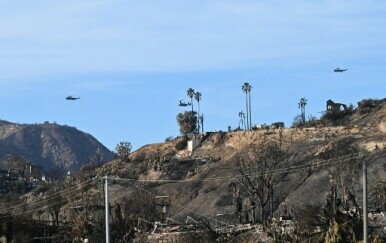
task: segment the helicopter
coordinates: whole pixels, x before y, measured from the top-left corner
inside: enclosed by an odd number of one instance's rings
[[[70,95],[71,96],[67,96],[66,99],[67,100],[73,100],[71,101],[76,100],[81,98],[79,97],[74,97]]]
[[[190,102],[186,103],[182,101],[184,100],[180,100],[179,102],[179,106],[183,106],[184,107],[189,106],[192,104]]]
[[[347,71],[347,69],[343,69],[337,68],[333,70],[335,71],[333,72],[342,72]]]

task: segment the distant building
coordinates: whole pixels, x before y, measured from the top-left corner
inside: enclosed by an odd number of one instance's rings
[[[326,103],[326,112],[329,113],[337,113],[342,112],[347,110],[347,105],[340,103],[336,103],[329,99]]]
[[[189,152],[193,152],[201,143],[201,135],[193,135],[191,139],[188,142],[188,150]]]
[[[284,122],[274,122],[276,123],[272,123],[270,127],[273,129],[281,128],[285,128]]]

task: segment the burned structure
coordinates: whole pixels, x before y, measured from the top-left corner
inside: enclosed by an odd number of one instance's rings
[[[336,103],[329,99],[326,103],[326,112],[329,113],[334,113],[334,114],[347,111],[348,110],[348,106],[344,104],[340,103]]]
[[[344,124],[344,120],[341,120],[347,116],[351,115],[353,111],[353,106],[340,103],[336,103],[329,99],[326,103],[326,110],[325,114],[321,117],[321,120],[327,122],[332,122],[332,125],[340,125]]]

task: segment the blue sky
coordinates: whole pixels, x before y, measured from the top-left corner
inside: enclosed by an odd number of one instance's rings
[[[308,98],[307,115],[319,116],[325,108],[325,101],[329,99],[342,103],[355,103],[365,98],[385,98],[386,82],[386,2],[373,0],[280,1],[224,0],[152,0],[134,1],[128,0],[0,1],[0,119],[23,123],[40,123],[47,121],[73,126],[94,136],[112,150],[119,141],[130,141],[135,149],[148,143],[161,142],[167,137],[179,135],[176,114],[186,109],[177,106],[179,99],[189,100],[185,91],[190,87],[202,93],[201,109],[205,117],[205,131],[226,130],[229,124],[235,128],[238,124],[238,112],[245,109],[245,102],[241,87],[244,82],[252,84],[252,123],[256,124],[283,121],[290,126],[294,117],[300,112],[297,105],[301,97]],[[80,100],[73,102],[64,100],[67,95],[81,96]],[[333,73],[335,67],[349,68],[345,73]]]

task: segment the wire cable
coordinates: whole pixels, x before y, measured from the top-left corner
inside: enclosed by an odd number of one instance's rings
[[[13,212],[6,212],[5,215],[0,216],[0,219],[5,218],[12,216],[16,216],[19,215],[32,213],[38,211],[38,210],[50,207],[57,205],[66,203],[67,202],[72,199],[78,198],[78,197],[82,195],[78,194],[72,197],[67,198],[61,201],[53,203],[49,205],[45,205],[38,208],[33,209],[22,212],[17,213]]]
[[[325,160],[320,160],[312,162],[307,164],[288,167],[283,168],[274,170],[269,170],[265,172],[260,172],[245,174],[246,175],[231,176],[211,177],[203,179],[191,179],[191,178],[183,180],[163,179],[133,179],[127,178],[109,177],[109,179],[128,181],[132,181],[146,183],[182,183],[201,182],[217,180],[222,180],[237,179],[242,178],[246,176],[254,176],[270,174],[275,174],[290,173],[295,171],[308,169],[312,169],[325,166],[334,164],[340,162],[349,161],[355,159],[362,158],[365,154],[359,151],[358,153],[347,155]]]
[[[226,225],[229,226],[229,224],[220,221],[210,216],[205,215],[202,213],[183,206],[176,203],[170,202],[170,204],[182,209],[186,211],[188,211],[198,215],[204,218],[210,219],[216,222],[218,222]],[[158,196],[152,192],[141,187],[137,185],[133,184],[132,185],[132,186],[155,197]],[[124,181],[126,181],[119,178],[111,178],[111,180]]]
[[[72,192],[76,192],[76,191],[81,189],[93,183],[93,181],[88,182],[86,181],[76,185],[76,188],[71,187],[61,190],[57,191],[54,193],[49,195],[48,197],[36,200],[37,201],[29,202],[25,202],[18,205],[2,209],[1,214],[6,214],[10,212],[8,211],[13,211],[23,207],[30,207],[30,206],[38,204],[48,202],[46,201],[54,199],[61,196],[59,195],[66,192],[69,193],[73,190]],[[82,187],[82,184],[86,184],[84,185]]]

